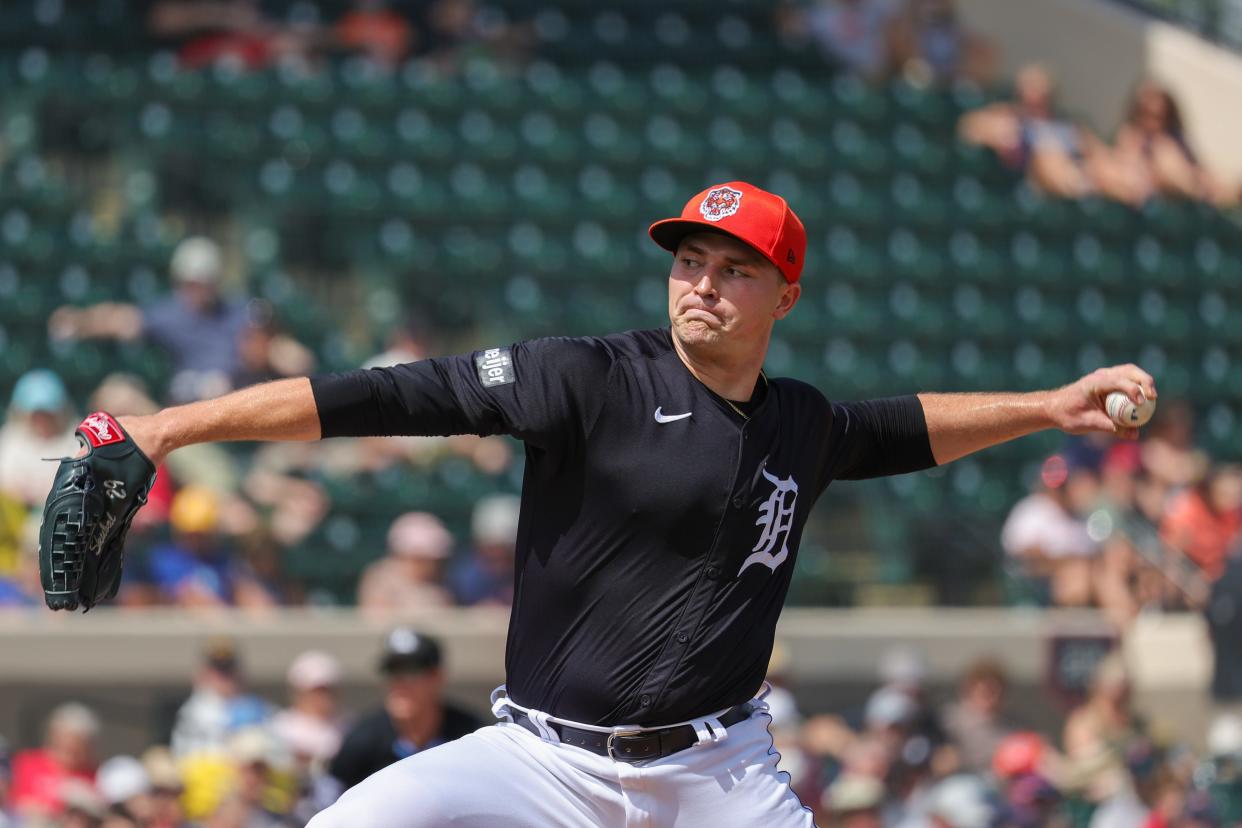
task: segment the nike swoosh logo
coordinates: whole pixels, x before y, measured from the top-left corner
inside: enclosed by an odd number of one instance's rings
[[[662,407],[657,407],[654,413],[654,418],[657,423],[668,423],[690,417],[693,412],[688,412],[675,415],[664,415],[662,412]]]

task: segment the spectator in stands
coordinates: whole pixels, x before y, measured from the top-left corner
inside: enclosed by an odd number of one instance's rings
[[[889,767],[894,763],[911,734],[918,712],[918,706],[909,695],[894,687],[881,687],[872,693],[867,701],[864,714],[864,729],[859,735],[858,742],[879,746]]]
[[[825,792],[821,802],[821,824],[830,828],[882,828],[885,824],[882,817],[885,791],[883,783],[874,777],[852,774],[844,774],[836,779]]]
[[[905,8],[895,17],[893,39],[894,63],[907,80],[919,85],[944,84],[960,79],[967,79],[982,84],[990,81],[995,68],[996,54],[994,47],[979,35],[968,30],[961,21],[954,0],[907,0]]]
[[[472,516],[471,533],[474,546],[470,555],[450,573],[450,581],[456,601],[463,605],[490,605],[507,607],[512,604],[514,556],[517,538],[520,498],[509,495],[495,495],[480,499],[476,504]]]
[[[12,777],[11,756],[8,744],[4,737],[0,735],[0,828],[13,828],[16,824],[16,818],[10,806],[10,792]]]
[[[780,771],[789,774],[789,785],[803,802],[817,802],[822,793],[818,762],[803,748],[801,736],[803,717],[794,694],[790,688],[792,678],[789,671],[791,658],[788,648],[779,638],[775,643],[767,671],[768,692],[764,699],[768,706],[769,730],[772,735],[774,748],[780,757],[778,764]]]
[[[233,606],[252,608],[268,608],[278,604],[278,597],[256,577],[251,568],[226,545],[219,533],[219,499],[212,491],[200,487],[187,487],[175,495],[170,512],[171,542],[152,548],[146,564],[146,575],[158,591],[163,601],[185,607],[203,608]]]
[[[354,0],[347,11],[334,25],[333,33],[338,44],[345,49],[358,51],[378,65],[390,69],[397,67],[409,55],[418,35],[407,18],[392,8],[393,4],[384,0]]]
[[[924,736],[933,750],[945,744],[946,734],[939,716],[928,698],[926,685],[928,674],[926,659],[922,651],[910,646],[898,645],[885,651],[879,660],[878,675],[881,687],[894,689],[906,695],[915,705],[915,712],[910,723],[911,734]]]
[[[4,491],[0,491],[0,607],[15,603],[25,603],[19,598],[23,591],[21,585],[24,581],[25,568],[28,563],[30,541],[34,532],[28,521],[31,510],[25,503]]]
[[[248,304],[248,323],[241,331],[238,346],[238,367],[232,377],[232,386],[241,387],[294,375],[304,375],[313,371],[316,365],[314,355],[282,330],[271,302],[264,299],[251,299]]]
[[[308,650],[298,655],[291,664],[287,673],[291,702],[289,707],[278,712],[272,719],[272,731],[292,753],[295,760],[306,766],[323,767],[339,750],[344,731],[344,723],[339,710],[339,688],[342,672],[339,662],[328,653],[317,650]]]
[[[167,746],[153,746],[144,752],[141,759],[151,784],[151,797],[152,809],[146,828],[185,828],[185,817],[181,799],[185,786],[175,760]]]
[[[251,725],[235,733],[227,741],[225,758],[227,762],[221,772],[224,783],[223,795],[203,822],[204,828],[291,828],[300,824],[289,813],[293,805],[287,772],[288,758],[282,747],[266,728]]]
[[[329,772],[345,790],[370,775],[403,758],[470,733],[483,725],[476,717],[443,699],[444,677],[441,647],[436,640],[407,627],[398,627],[385,637],[379,668],[385,679],[384,706],[361,717],[346,735],[340,751],[329,765]]]
[[[200,752],[215,751],[223,749],[231,735],[245,727],[265,723],[272,714],[271,706],[259,697],[247,692],[244,685],[238,653],[230,639],[214,639],[204,650],[202,663],[195,675],[192,694],[178,711],[171,739],[171,749],[176,756],[181,757]]]
[[[1162,752],[1146,738],[1138,737],[1119,746],[1121,781],[1115,791],[1102,801],[1091,817],[1089,828],[1129,828],[1133,826],[1162,826],[1174,824],[1184,804],[1184,789],[1173,774]]]
[[[1235,542],[1230,549],[1221,576],[1212,583],[1204,611],[1213,653],[1213,670],[1211,682],[1211,696],[1220,704],[1235,704],[1242,701],[1242,545]]]
[[[178,49],[180,61],[186,69],[197,69],[219,62],[226,62],[244,69],[259,70],[281,59],[306,57],[318,37],[314,27],[281,25],[263,15],[263,3],[258,0],[159,0],[150,6],[147,22],[149,36],[162,45]]]
[[[37,522],[25,520],[26,515],[23,510],[19,516],[8,507],[12,502],[0,495],[0,520],[8,519],[17,533],[11,537],[22,545],[13,559],[15,568],[8,572],[0,572],[0,609],[42,607],[44,602],[37,552],[37,539],[32,535],[37,528]]]
[[[58,465],[47,459],[75,455],[79,447],[73,432],[67,392],[60,378],[50,370],[36,369],[23,374],[14,386],[5,423],[0,430],[0,490],[28,507],[41,506],[46,498]]]
[[[110,758],[99,766],[96,783],[100,793],[108,804],[110,821],[116,823],[116,828],[127,824],[135,827],[148,825],[153,815],[153,801],[151,797],[151,781],[143,764],[134,756],[121,755]]]
[[[254,367],[243,365],[241,349],[251,318],[252,307],[244,300],[225,298],[219,291],[224,269],[223,252],[215,242],[202,236],[183,239],[174,252],[170,267],[175,287],[175,294],[141,308],[125,303],[105,303],[81,309],[66,306],[56,310],[49,318],[49,332],[55,339],[100,338],[131,340],[143,337],[170,353],[174,374],[168,396],[176,403],[217,396],[230,390]],[[298,374],[313,361],[301,345],[281,335],[268,344],[273,375],[286,376]]]
[[[1044,606],[1085,606],[1090,604],[1093,591],[1092,566],[1097,549],[1080,514],[1094,503],[1098,487],[1095,475],[1087,469],[1069,470],[1063,458],[1055,454],[1043,463],[1037,489],[1013,507],[1002,528],[1001,540],[1013,578],[1024,592],[1023,599]]]
[[[452,537],[439,519],[429,513],[411,512],[398,517],[390,527],[387,540],[388,550],[385,557],[367,566],[360,580],[358,591],[358,606],[365,611],[383,613],[406,610],[451,606],[453,597],[442,584],[442,565],[449,555],[453,544]]]
[[[1114,440],[1102,454],[1098,463],[1100,478],[1100,496],[1089,519],[1095,527],[1095,537],[1100,543],[1099,565],[1096,570],[1097,597],[1100,605],[1118,630],[1126,629],[1145,601],[1151,600],[1144,596],[1149,587],[1146,581],[1152,576],[1143,556],[1154,550],[1155,529],[1140,512],[1137,501],[1138,481],[1141,470],[1141,450],[1138,443]]]
[[[23,819],[34,820],[60,814],[64,809],[64,784],[73,779],[93,788],[96,766],[96,744],[100,726],[99,718],[83,704],[68,703],[54,709],[47,721],[43,747],[17,752],[12,761],[12,785],[10,796],[13,809]]]
[[[1162,400],[1159,413],[1146,428],[1145,439],[1141,442],[1143,467],[1170,495],[1192,485],[1206,476],[1210,463],[1207,454],[1195,444],[1195,413],[1187,400]]]
[[[419,314],[410,314],[399,324],[394,326],[385,339],[385,350],[370,357],[360,366],[363,368],[386,367],[423,360],[429,355],[438,352],[435,333],[428,322]]]
[[[790,24],[805,30],[825,59],[867,79],[880,81],[893,70],[893,46],[894,30],[899,8],[895,0],[816,0]]]
[[[1063,798],[1060,792],[1050,780],[1054,765],[1049,756],[1051,751],[1039,734],[1032,732],[1014,732],[1004,738],[997,747],[991,762],[991,769],[1006,811],[1005,828],[1069,828],[1070,823],[1062,811]]]
[[[1229,186],[1200,164],[1186,136],[1179,106],[1169,89],[1150,79],[1139,83],[1133,94],[1125,122],[1118,131],[1115,142],[1115,152],[1133,188],[1147,196],[1162,196],[1200,200],[1222,206],[1236,203],[1242,194],[1236,186]]]
[[[1003,666],[993,658],[983,658],[972,663],[963,674],[959,682],[957,698],[946,706],[941,717],[952,743],[957,747],[960,769],[974,773],[984,773],[991,767],[996,750],[1013,729],[1005,719],[1005,706],[1008,690],[1008,678]]]
[[[71,778],[62,781],[59,795],[63,808],[60,818],[55,824],[57,828],[103,828],[104,822],[108,815],[106,803],[97,789],[91,784],[80,779]]]
[[[1144,721],[1133,711],[1129,676],[1121,654],[1115,651],[1100,661],[1091,681],[1087,699],[1070,713],[1064,726],[1063,745],[1070,772],[1079,782],[1089,800],[1098,803],[1118,793],[1126,784],[1126,757],[1129,746],[1141,737],[1145,729]]]
[[[1235,713],[1224,713],[1215,717],[1209,727],[1207,734],[1207,757],[1200,769],[1201,778],[1210,779],[1209,791],[1215,803],[1220,824],[1232,826],[1242,822],[1242,717]]]
[[[1242,530],[1242,471],[1232,465],[1213,469],[1197,484],[1174,496],[1168,504],[1160,529],[1161,536],[1168,545],[1184,554],[1200,567],[1209,580],[1216,580],[1223,573],[1228,554],[1237,541]]]
[[[965,142],[991,148],[1008,166],[1024,171],[1033,186],[1055,197],[1078,198],[1099,192],[1126,203],[1139,203],[1144,194],[1132,186],[1111,151],[1088,129],[1058,116],[1054,103],[1054,86],[1051,76],[1042,66],[1028,65],[1019,70],[1015,79],[1015,101],[996,103],[963,115],[959,125],[959,135]]]
[[[932,791],[929,798],[927,828],[990,828],[998,814],[990,792],[981,778],[965,774],[949,777],[939,782]]]

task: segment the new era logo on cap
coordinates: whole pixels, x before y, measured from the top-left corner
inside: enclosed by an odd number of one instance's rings
[[[783,198],[745,182],[733,181],[709,187],[687,202],[680,217],[662,220],[651,225],[649,233],[655,242],[665,249],[675,253],[684,236],[707,229],[730,234],[754,248],[779,269],[789,283],[797,282],[800,278],[806,249],[806,234],[802,223]]]

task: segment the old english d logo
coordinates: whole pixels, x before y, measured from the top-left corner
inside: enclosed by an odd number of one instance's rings
[[[764,528],[761,536],[739,571],[739,576],[752,564],[761,563],[774,572],[788,557],[787,542],[795,511],[798,487],[792,476],[784,479],[778,478],[762,469],[762,476],[774,486],[774,490],[760,508],[760,515],[755,524]]]

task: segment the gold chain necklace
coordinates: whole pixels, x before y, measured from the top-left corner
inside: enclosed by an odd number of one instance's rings
[[[746,421],[750,420],[750,415],[745,413],[732,401],[726,398],[721,397],[731,409]],[[763,381],[765,391],[769,383],[765,373],[761,370],[760,375]]]

